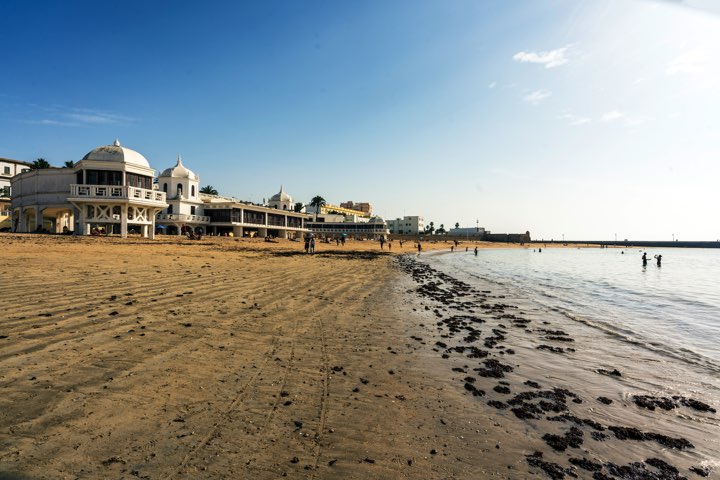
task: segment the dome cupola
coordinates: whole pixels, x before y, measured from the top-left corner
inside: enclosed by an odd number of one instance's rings
[[[123,163],[149,168],[151,168],[146,158],[138,152],[122,146],[117,138],[112,145],[101,146],[92,150],[83,157],[81,160]]]

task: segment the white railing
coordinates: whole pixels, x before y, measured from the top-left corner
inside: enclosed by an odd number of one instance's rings
[[[175,221],[190,222],[205,223],[209,223],[211,217],[206,216],[183,214],[159,214],[155,217],[157,221]]]
[[[127,186],[93,185],[88,185],[70,184],[71,192],[70,196],[75,198],[133,200],[141,200],[155,202],[166,203],[166,194],[163,192],[135,187]]]

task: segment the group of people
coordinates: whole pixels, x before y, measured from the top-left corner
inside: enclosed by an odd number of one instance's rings
[[[645,251],[642,256],[642,263],[643,267],[647,266],[648,262],[647,254]],[[655,260],[656,258],[657,266],[660,267],[661,263],[662,255],[659,254],[654,256]]]
[[[305,239],[304,247],[305,249],[305,253],[314,254],[315,250],[315,238],[311,236],[306,236]]]

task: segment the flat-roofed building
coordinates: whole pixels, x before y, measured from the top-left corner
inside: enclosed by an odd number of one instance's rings
[[[15,175],[31,170],[32,163],[0,157],[0,218],[0,223],[2,223],[5,217],[10,217],[10,206],[12,189],[11,186],[11,180]]]
[[[352,238],[363,239],[375,239],[386,236],[389,233],[385,221],[379,217],[359,217],[351,215],[346,216],[337,214],[319,214],[316,220],[313,218],[306,223],[310,231],[316,235],[332,238],[336,238],[344,236]]]
[[[348,201],[346,202],[340,203],[340,207],[358,211],[362,212],[370,217],[372,214],[372,206],[369,202],[364,202],[356,203],[352,201]]]
[[[405,216],[402,218],[398,218],[394,220],[388,220],[386,221],[390,234],[409,235],[417,235],[424,232],[425,226],[423,217],[417,216]]]

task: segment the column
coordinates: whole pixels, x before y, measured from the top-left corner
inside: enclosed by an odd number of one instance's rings
[[[242,238],[244,233],[243,228],[242,226],[234,225],[233,228],[233,233],[234,237],[241,238]]]
[[[33,231],[37,231],[38,227],[42,227],[43,223],[42,211],[40,207],[36,206],[35,208],[34,206],[35,214],[35,225],[33,229]]]
[[[122,239],[127,237],[128,230],[128,226],[127,222],[128,206],[126,205],[121,205],[121,235]]]

